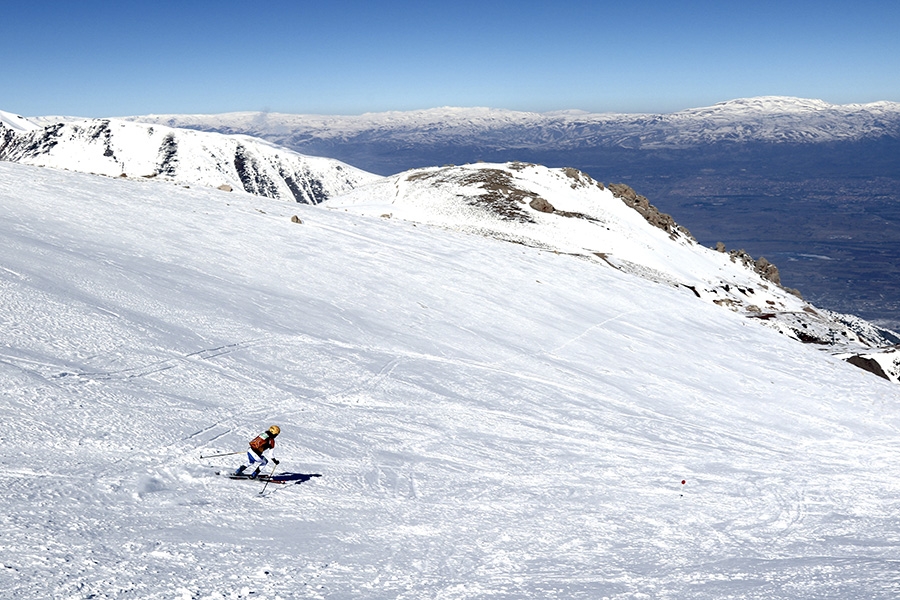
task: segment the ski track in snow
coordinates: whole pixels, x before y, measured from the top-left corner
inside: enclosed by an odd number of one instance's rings
[[[0,378],[4,395],[0,418],[3,469],[0,473],[0,596],[30,598],[896,598],[900,589],[899,388],[724,310],[696,301],[692,293],[647,282],[586,261],[501,242],[240,195],[130,183],[1,163]],[[324,475],[296,485],[269,485],[218,478],[214,471],[236,467],[242,456],[200,460],[201,454],[237,451],[271,422],[284,428],[276,450],[285,471]],[[304,226],[288,222],[292,213],[302,214]]]

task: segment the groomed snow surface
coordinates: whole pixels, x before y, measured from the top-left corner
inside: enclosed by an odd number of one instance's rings
[[[900,595],[900,388],[678,288],[658,284],[582,258],[445,230],[215,190],[179,188],[163,182],[110,179],[0,162],[0,385],[5,399],[0,407],[0,595],[11,598],[794,598],[892,599]],[[298,484],[264,486],[215,476],[215,470],[236,467],[240,457],[200,460],[199,455],[237,451],[271,423],[282,426],[277,451],[284,472],[323,475]]]

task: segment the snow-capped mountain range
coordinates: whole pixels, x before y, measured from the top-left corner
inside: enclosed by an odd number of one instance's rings
[[[401,112],[372,113],[353,116],[298,115],[266,112],[245,112],[208,115],[146,115],[127,118],[133,120],[208,131],[249,134],[301,151],[341,143],[427,147],[457,144],[494,149],[526,148],[534,150],[599,147],[657,148],[694,146],[716,142],[776,142],[809,143],[856,140],[885,136],[900,137],[900,103],[882,102],[863,104],[834,105],[818,100],[773,96],[734,100],[668,114],[622,114],[569,111],[539,113],[487,108],[440,108]]]
[[[252,194],[316,204],[378,177],[335,160],[302,155],[259,139],[238,135],[230,136],[110,119],[67,120],[44,125],[7,112],[0,115],[0,160],[114,176],[157,178],[182,184],[245,190]]]

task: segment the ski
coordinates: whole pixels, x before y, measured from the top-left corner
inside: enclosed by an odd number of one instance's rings
[[[314,478],[322,477],[321,473],[305,473],[279,472],[274,475],[264,474],[259,475],[255,478],[250,478],[249,474],[236,474],[232,471],[216,470],[214,474],[231,479],[268,482],[276,484],[282,484],[293,483],[298,484],[306,482]]]
[[[275,477],[271,477],[265,474],[261,474],[254,478],[249,475],[241,474],[240,475],[233,473],[217,471],[216,474],[222,476],[235,480],[242,480],[268,482],[275,484],[283,484],[287,483],[287,480],[279,479],[277,475]]]

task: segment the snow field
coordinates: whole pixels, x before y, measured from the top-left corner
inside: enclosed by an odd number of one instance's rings
[[[738,310],[754,305],[785,311],[801,311],[810,307],[800,299],[759,276],[724,253],[705,248],[680,233],[674,239],[666,231],[652,226],[635,210],[584,174],[571,170],[516,163],[499,164],[479,163],[470,165],[412,170],[371,183],[324,202],[327,208],[375,217],[389,217],[512,241],[557,252],[576,254],[660,283],[676,286],[690,286],[696,294],[712,302],[728,302]],[[488,190],[500,181],[511,190],[506,197],[508,204],[516,207],[519,218],[502,218],[503,209],[486,200]],[[517,190],[525,199],[529,193],[550,200],[555,209],[551,215],[529,207],[525,200],[514,200]]]
[[[894,598],[900,590],[898,387],[697,298],[687,290],[658,285],[584,259],[392,220],[374,219],[244,195],[100,178],[0,162],[0,390],[0,461],[0,596],[43,598],[814,598]],[[200,454],[237,451],[272,422],[283,427],[276,453],[285,471],[323,475],[297,485],[271,486],[216,477],[215,469],[236,467],[241,456],[200,461]]]

